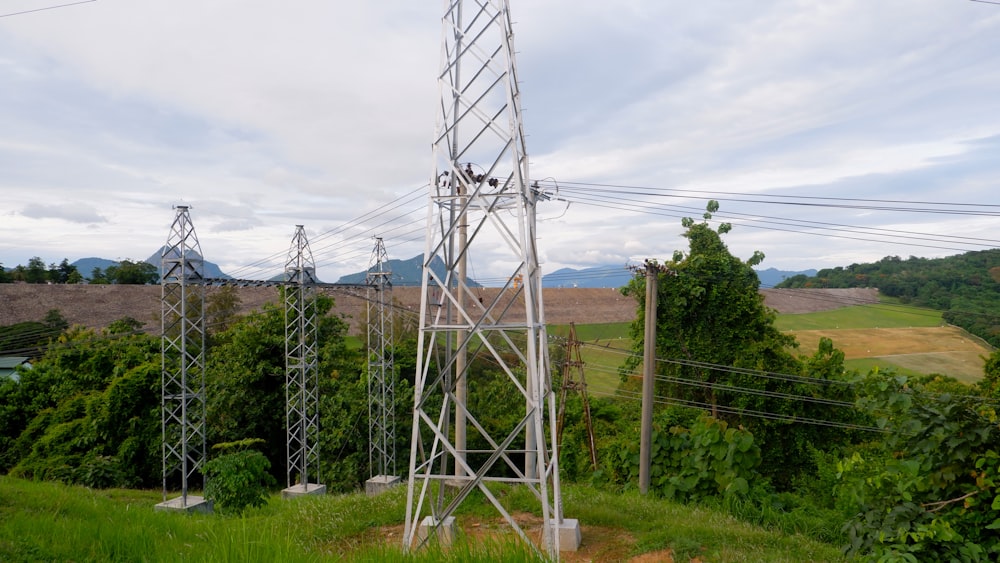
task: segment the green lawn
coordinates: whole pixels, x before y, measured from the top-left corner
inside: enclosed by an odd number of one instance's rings
[[[862,374],[870,372],[872,368],[877,366],[881,370],[888,368],[893,369],[897,374],[912,377],[920,377],[922,373],[879,358],[859,358],[857,359],[845,360],[844,364],[846,369],[851,370],[856,370]]]
[[[460,533],[456,545],[444,551],[430,548],[408,555],[401,550],[401,527],[405,514],[406,487],[398,487],[374,498],[361,493],[303,498],[286,501],[273,497],[268,505],[240,517],[219,515],[189,515],[154,511],[153,506],[161,500],[159,492],[123,490],[94,490],[51,483],[31,482],[0,476],[0,561],[383,561],[529,561],[541,559],[509,533],[485,539],[479,531],[494,527],[498,513],[479,496],[471,496],[459,508],[457,519]],[[702,561],[724,562],[749,561],[761,562],[842,561],[838,547],[800,536],[754,526],[714,510],[643,497],[634,492],[612,493],[581,485],[563,485],[565,516],[581,521],[583,548],[588,560],[622,560],[640,553],[674,549],[680,562],[696,556]],[[537,503],[525,487],[502,488],[498,493],[513,514],[537,513]]]
[[[940,326],[944,324],[941,315],[941,311],[886,303],[882,303],[875,305],[859,305],[815,313],[787,314],[777,315],[776,327],[783,331],[834,329],[895,328]]]

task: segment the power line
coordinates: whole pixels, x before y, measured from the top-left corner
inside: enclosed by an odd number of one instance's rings
[[[705,410],[713,409],[719,413],[765,419],[774,421],[796,423],[845,429],[883,433],[889,432],[888,430],[876,427],[807,417],[732,407],[666,397],[658,394],[654,399],[657,404],[680,406]],[[638,392],[619,389],[612,393],[596,390],[591,391],[595,395],[626,399],[637,401],[641,400],[641,394]]]
[[[5,14],[0,14],[0,17],[8,17],[25,14],[49,10],[82,4],[94,2],[98,0],[82,0],[80,1],[58,5],[51,6],[40,8]]]
[[[1000,204],[953,202],[894,200],[820,196],[809,196],[778,194],[764,194],[670,188],[658,188],[626,185],[561,181],[557,184],[553,183],[560,191],[569,186],[579,186],[605,189],[610,188],[622,190],[640,190],[644,192],[629,192],[641,195],[645,192],[661,192],[657,194],[645,194],[684,199],[720,200],[718,194],[732,196],[736,198],[773,198],[774,201],[763,199],[732,199],[732,201],[773,204],[806,204],[821,207],[843,207],[852,209],[859,208],[872,210],[884,208],[889,210],[912,211],[935,211],[937,210],[905,207],[889,207],[875,204],[889,204],[920,205],[940,207],[955,207],[998,208],[988,215],[1000,214]],[[857,204],[846,205],[850,202],[857,202]]]

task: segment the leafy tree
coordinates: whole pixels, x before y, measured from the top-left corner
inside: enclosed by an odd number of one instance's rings
[[[260,310],[238,319],[228,329],[214,335],[206,369],[209,402],[208,407],[209,440],[217,442],[237,441],[246,438],[262,439],[259,450],[269,459],[283,460],[271,468],[272,475],[284,483],[286,450],[285,393],[285,333],[283,308],[269,302]],[[330,490],[351,490],[367,477],[367,396],[362,377],[362,361],[358,350],[349,348],[345,341],[347,326],[339,317],[327,315],[334,303],[330,297],[319,295],[315,304],[318,323],[318,368],[320,380],[320,439],[321,477]]]
[[[89,281],[90,284],[96,284],[101,285],[110,283],[107,277],[100,267],[94,267],[92,270]]]
[[[214,333],[221,332],[229,328],[236,321],[238,312],[242,302],[236,287],[230,286],[224,286],[208,294],[206,298],[206,323],[210,332]]]
[[[45,265],[41,258],[36,256],[29,259],[28,265],[23,271],[23,281],[36,284],[45,283],[48,277],[48,273]]]
[[[0,283],[11,283],[13,280],[8,272],[0,261]]]
[[[836,419],[855,415],[836,412],[808,400],[814,396],[829,398],[834,389],[821,380],[843,377],[843,355],[829,344],[805,364],[792,354],[797,342],[774,327],[775,313],[764,305],[754,267],[764,259],[759,250],[746,262],[732,255],[720,237],[732,228],[724,222],[715,230],[708,223],[719,204],[710,200],[702,223],[686,217],[682,222],[689,245],[688,253],[675,252],[672,260],[659,268],[656,357],[657,394],[682,405],[709,410],[713,418],[750,429],[763,452],[762,472],[781,488],[789,488],[797,475],[814,467],[810,450],[815,442],[829,447],[846,441],[848,433],[787,422],[797,417]],[[641,361],[644,344],[646,276],[638,275],[622,290],[640,303],[631,330],[635,354],[627,360],[623,370],[632,372]],[[786,377],[762,377],[770,373],[798,375],[817,380],[815,385]]]
[[[83,279],[75,266],[70,264],[65,257],[59,265],[51,264],[48,271],[48,279],[51,283],[58,284],[73,284],[78,283]]]
[[[143,261],[134,262],[128,259],[125,259],[115,265],[109,266],[105,271],[105,276],[110,283],[125,284],[155,284],[159,279],[159,273],[156,266]]]
[[[213,344],[208,353],[206,367],[208,442],[213,443],[235,442],[247,438],[259,439],[263,441],[258,448],[267,459],[285,460],[285,400],[284,389],[285,351],[283,310],[269,302],[260,311],[256,311],[238,320],[232,327],[213,336]],[[280,476],[283,463],[274,468],[275,476]]]

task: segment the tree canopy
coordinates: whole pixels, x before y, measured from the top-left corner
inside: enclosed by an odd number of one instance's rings
[[[813,358],[801,359],[794,354],[798,342],[774,327],[775,313],[764,305],[754,267],[765,258],[759,251],[745,261],[732,255],[721,238],[732,229],[726,222],[714,229],[708,224],[719,203],[710,201],[701,223],[689,218],[682,220],[689,246],[688,252],[676,251],[671,261],[656,266],[658,295],[656,345],[657,395],[665,403],[709,411],[713,417],[752,430],[763,452],[761,471],[779,486],[788,487],[797,473],[810,468],[810,444],[821,439],[837,444],[849,438],[847,433],[789,422],[797,417],[842,420],[857,418],[854,412],[809,400],[817,396],[827,400],[853,400],[847,388],[825,385],[826,381],[843,379],[843,355],[827,341]],[[646,275],[637,275],[622,291],[638,300],[637,317],[631,327],[634,354],[627,360],[624,369],[629,374],[640,364],[644,345]]]

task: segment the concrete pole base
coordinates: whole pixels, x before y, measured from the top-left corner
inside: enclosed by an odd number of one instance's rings
[[[282,500],[296,498],[301,496],[314,495],[324,495],[326,492],[326,485],[318,484],[309,483],[305,484],[297,484],[282,490],[281,493]]]
[[[365,486],[365,491],[368,496],[376,496],[389,489],[401,483],[401,477],[397,476],[382,475],[378,475],[366,481]]]
[[[214,509],[214,503],[210,500],[206,500],[200,496],[187,495],[186,499],[182,496],[171,499],[155,505],[154,511],[194,513],[211,514]]]
[[[558,525],[557,533],[559,534],[559,539],[560,551],[578,551],[581,543],[581,531],[578,519],[563,519]]]
[[[447,517],[435,527],[436,520],[431,516],[427,516],[422,521],[417,531],[417,541],[421,543],[433,533],[435,534],[437,539],[441,546],[449,546],[454,542],[456,530],[455,518],[451,516]]]

